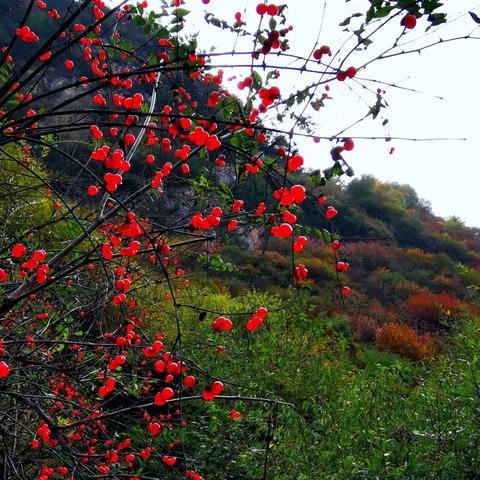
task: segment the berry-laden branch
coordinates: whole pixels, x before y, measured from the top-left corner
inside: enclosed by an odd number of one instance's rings
[[[296,299],[272,306],[238,297],[236,307],[215,303],[207,291],[214,272],[232,273],[236,268],[217,254],[230,242],[244,246],[253,237],[262,245],[275,241],[290,253],[285,273],[299,296],[312,282],[303,255],[308,245],[325,244],[329,250],[341,302],[347,309],[350,286],[344,285],[349,263],[343,256],[343,243],[334,223],[339,212],[322,191],[330,180],[353,174],[349,157],[356,140],[394,139],[388,135],[350,136],[351,118],[338,134],[318,130],[308,112],[335,108],[334,90],[361,85],[369,95],[368,69],[379,60],[423,50],[448,40],[405,50],[400,40],[422,22],[431,29],[444,22],[435,2],[371,2],[368,11],[356,15],[362,27],[348,35],[356,42],[341,48],[317,43],[305,46],[305,55],[289,53],[292,27],[287,22],[288,7],[271,1],[248,5],[224,21],[207,11],[204,28],[232,33],[236,48],[206,53],[188,28],[201,3],[189,0],[108,4],[102,0],[20,1],[17,26],[7,16],[0,32],[8,41],[3,45],[0,63],[0,257],[0,430],[2,450],[0,469],[4,477],[43,480],[109,478],[150,479],[203,478],[209,464],[196,456],[235,437],[228,429],[240,424],[263,459],[252,466],[251,478],[271,478],[277,424],[283,421],[277,406],[295,407],[281,385],[265,388],[254,375],[241,383],[222,370],[236,361],[247,368],[253,356],[262,354],[261,345],[273,322],[295,314]],[[330,157],[311,173],[296,141],[305,138],[330,145]],[[367,47],[381,32],[393,41],[372,59],[357,63],[365,77],[356,76],[358,48]],[[372,110],[355,115],[363,120],[385,107],[381,91],[376,91]],[[244,340],[244,352],[218,344],[231,338]],[[248,421],[253,411],[268,415],[267,426]],[[228,470],[248,455],[240,454],[225,461]],[[302,220],[308,214],[315,217],[315,228],[306,226]],[[202,3],[215,9],[215,1]]]

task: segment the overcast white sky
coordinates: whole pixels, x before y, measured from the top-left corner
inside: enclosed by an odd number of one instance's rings
[[[373,63],[357,75],[362,78],[375,79],[415,89],[423,93],[418,93],[387,87],[386,99],[390,107],[382,112],[382,119],[389,118],[388,124],[382,128],[380,116],[375,122],[371,118],[350,130],[344,135],[361,136],[393,136],[418,138],[455,137],[468,138],[464,141],[411,142],[407,141],[357,140],[355,149],[346,156],[356,174],[372,174],[380,179],[409,184],[415,188],[419,196],[431,202],[434,213],[445,217],[457,215],[469,225],[480,227],[480,181],[479,128],[480,95],[478,91],[480,83],[480,39],[440,44],[422,52]],[[341,47],[348,36],[338,24],[351,13],[367,11],[369,2],[365,0],[286,0],[275,2],[288,4],[288,18],[294,29],[289,36],[292,48],[291,53],[305,54],[315,44],[318,34],[320,44],[329,44],[333,51]],[[208,49],[213,45],[220,51],[232,51],[236,37],[210,26],[206,28],[203,19],[205,9],[213,12],[220,18],[232,20],[236,11],[246,12],[245,19],[249,25],[257,25],[258,17],[254,12],[258,1],[232,0],[211,0],[209,5],[205,5],[199,0],[187,0],[185,7],[191,10],[187,23],[189,31],[199,31],[199,46]],[[375,96],[367,92],[357,83],[350,81],[343,84],[335,81],[332,85],[330,107],[317,113],[312,109],[307,110],[319,124],[318,134],[329,136],[363,116],[374,102]],[[433,42],[440,37],[444,39],[470,34],[477,27],[467,12],[472,9],[480,15],[480,2],[472,0],[446,0],[442,10],[449,13],[449,23],[425,36],[426,20],[420,20],[415,28],[402,38],[402,42],[410,42],[405,49]],[[402,30],[396,19],[390,26],[374,37],[375,41],[366,52],[355,52],[345,66],[359,66],[375,56],[376,50],[388,47]],[[332,145],[328,142],[313,143],[310,139],[299,142],[308,167],[325,168],[331,163],[328,153]],[[283,73],[279,83],[285,91],[299,88],[315,78],[295,73],[288,75]],[[236,49],[251,50],[251,43],[238,39]],[[345,45],[341,52],[349,51],[352,42]],[[159,0],[149,0],[149,5],[154,7]],[[395,154],[389,155],[388,149],[395,146]],[[375,90],[377,85],[361,82]],[[480,28],[474,34],[480,37]]]

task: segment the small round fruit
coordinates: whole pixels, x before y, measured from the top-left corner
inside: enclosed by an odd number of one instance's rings
[[[345,73],[348,78],[352,78],[356,75],[357,71],[358,70],[354,67],[352,66],[346,69]]]
[[[265,15],[267,12],[267,5],[261,3],[257,5],[256,10],[257,14],[261,15]]]
[[[414,15],[408,14],[402,19],[401,24],[403,26],[407,29],[411,29],[415,28],[417,21],[416,17]]]
[[[344,144],[343,146],[344,150],[349,151],[353,150],[354,146],[354,143],[352,139],[348,138],[349,139],[345,139]]]

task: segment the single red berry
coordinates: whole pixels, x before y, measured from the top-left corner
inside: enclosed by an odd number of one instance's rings
[[[10,373],[10,369],[9,365],[4,362],[5,361],[0,361],[0,378],[4,378],[8,376]]]
[[[218,395],[223,392],[224,388],[224,386],[222,382],[220,381],[216,381],[212,384],[211,389],[211,390],[214,395]]]
[[[196,379],[194,376],[190,375],[189,375],[185,377],[183,381],[183,385],[187,388],[192,388],[194,387],[196,383]]]
[[[261,3],[257,5],[256,10],[257,14],[261,15],[265,15],[267,12],[267,6],[265,4]]]
[[[11,252],[13,257],[18,258],[22,257],[26,252],[26,248],[23,244],[19,243],[15,245],[14,245]]]
[[[356,75],[357,71],[358,70],[354,67],[352,66],[346,69],[345,73],[348,78],[352,78]]]
[[[273,16],[277,15],[279,11],[279,9],[277,5],[271,4],[269,6],[268,4],[267,11],[268,15]]]
[[[417,20],[415,16],[410,14],[407,14],[401,21],[401,25],[408,29],[412,29],[416,26]]]
[[[336,209],[332,206],[328,206],[325,214],[326,218],[331,219],[335,217],[338,213]]]
[[[343,286],[341,289],[342,295],[346,296],[350,295],[351,291],[351,289],[347,286]]]
[[[344,150],[349,151],[353,150],[354,146],[354,143],[352,139],[348,138],[349,139],[345,139],[344,144],[343,146]]]
[[[95,196],[97,195],[99,191],[98,187],[94,186],[95,185],[90,185],[87,190],[88,195],[91,196]]]

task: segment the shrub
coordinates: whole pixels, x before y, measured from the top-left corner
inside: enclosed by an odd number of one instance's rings
[[[445,293],[435,294],[427,291],[418,293],[412,296],[409,300],[406,306],[406,310],[409,315],[420,324],[424,330],[440,330],[442,317],[450,315],[458,312],[461,305],[460,301],[453,296]]]
[[[432,338],[429,334],[419,335],[409,326],[399,323],[392,322],[386,324],[379,329],[376,334],[376,344],[379,349],[398,354],[414,361],[422,360],[433,356],[435,349],[434,343]]]
[[[371,342],[375,340],[377,330],[379,326],[377,321],[374,317],[364,314],[359,314],[353,315],[350,319],[355,340],[363,342]]]

